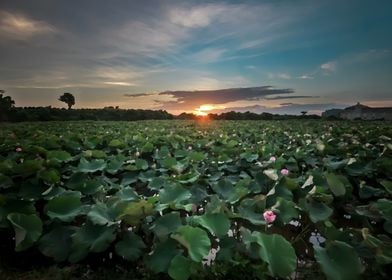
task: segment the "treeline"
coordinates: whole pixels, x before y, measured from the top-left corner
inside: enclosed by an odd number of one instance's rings
[[[281,115],[266,113],[259,114],[251,112],[236,112],[232,111],[219,114],[209,114],[203,117],[190,113],[183,113],[177,116],[171,114],[163,110],[122,109],[110,107],[99,109],[74,109],[54,108],[55,107],[13,107],[8,110],[6,114],[0,114],[0,121],[16,122],[33,121],[66,121],[85,120],[108,121],[125,121],[148,120],[169,120],[173,119],[190,120],[208,119],[215,120],[272,120],[295,119],[320,119],[319,115]]]
[[[94,120],[98,121],[102,120],[111,121],[124,121],[147,120],[162,120],[173,119],[174,117],[166,111],[160,110],[150,110],[128,109],[105,108],[101,109],[71,109],[71,110],[60,108],[55,108],[48,106],[50,107],[14,107],[9,110],[2,120],[12,122],[35,121],[63,121],[86,120]]]
[[[14,122],[33,121],[63,121],[86,120],[125,121],[148,120],[168,120],[172,119],[193,120],[205,119],[218,120],[270,120],[293,119],[317,119],[321,116],[313,115],[306,115],[307,111],[303,111],[301,116],[291,115],[279,115],[267,113],[263,113],[259,114],[251,112],[236,112],[232,111],[219,114],[209,114],[203,117],[190,113],[183,113],[177,116],[171,114],[163,110],[122,109],[118,107],[106,107],[102,109],[71,109],[75,102],[75,97],[70,93],[65,93],[59,97],[59,100],[67,104],[68,109],[48,107],[15,107],[15,103],[10,96],[4,96],[5,91],[0,89],[0,121]]]
[[[322,118],[318,115],[285,115],[273,114],[264,112],[259,114],[248,111],[246,112],[239,112],[232,111],[219,114],[208,114],[205,118],[216,120],[273,120],[296,119],[319,119]],[[189,120],[196,120],[201,117],[191,113],[183,113],[175,117],[176,119]]]

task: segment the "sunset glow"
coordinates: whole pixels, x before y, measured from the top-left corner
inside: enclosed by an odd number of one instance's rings
[[[391,106],[392,39],[390,32],[392,25],[390,14],[392,1],[336,1],[327,0],[269,1],[265,0],[255,1],[177,1],[118,1],[114,4],[108,1],[89,1],[81,8],[71,1],[58,1],[54,6],[48,0],[33,4],[29,1],[1,0],[0,5],[0,59],[1,63],[0,86],[14,100],[17,107],[45,106],[64,107],[58,96],[66,92],[72,93],[77,101],[73,108],[92,108],[117,107],[124,109],[164,110],[172,114],[191,113],[202,116],[233,111],[244,112],[299,115],[304,111],[318,114],[332,108],[341,109],[360,102],[371,107]]]
[[[222,109],[222,106],[216,106],[209,104],[204,104],[195,109],[193,113],[198,116],[207,116],[210,111],[218,109]]]

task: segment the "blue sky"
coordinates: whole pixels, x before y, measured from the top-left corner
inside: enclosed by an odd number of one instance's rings
[[[202,108],[216,112],[231,110],[280,113],[298,113],[303,110],[316,113],[329,108],[346,106],[358,101],[373,106],[392,106],[392,35],[392,1],[351,0],[345,1],[128,1],[59,1],[39,0],[35,1],[3,0],[0,4],[0,87],[15,99],[17,106],[65,106],[56,99],[64,92],[70,92],[76,96],[76,107],[93,107],[116,106],[132,108],[165,109],[175,113],[196,111],[201,105],[211,104]]]

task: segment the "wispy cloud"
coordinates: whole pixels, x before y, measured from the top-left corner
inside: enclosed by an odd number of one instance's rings
[[[287,80],[291,79],[291,75],[290,75],[287,73],[268,73],[268,78],[271,79],[282,79]]]
[[[314,77],[308,74],[303,74],[305,75],[302,75],[298,78],[301,79],[306,79],[304,80],[309,79],[314,79]]]
[[[43,21],[33,19],[28,17],[21,14],[4,11],[0,11],[0,35],[6,38],[21,39],[27,39],[37,35],[52,33],[56,31],[54,27],[47,23]]]
[[[196,28],[205,27],[211,24],[215,20],[219,19],[219,17],[228,13],[231,8],[231,6],[223,4],[210,4],[206,5],[202,5],[190,7],[177,7],[169,11],[169,15],[170,21],[175,24],[190,28]]]
[[[259,47],[265,43],[266,41],[266,39],[258,39],[256,40],[252,40],[244,42],[240,44],[239,49],[250,49],[254,48]]]
[[[392,49],[370,49],[368,50],[361,51],[359,52],[349,53],[342,56],[338,58],[339,62],[340,63],[344,65],[360,64],[377,61],[381,59],[384,59],[392,56]]]
[[[314,75],[321,73],[327,75],[337,71],[339,65],[339,68],[344,68],[348,66],[374,62],[378,60],[387,58],[392,56],[392,49],[371,49],[369,50],[361,51],[357,52],[349,53],[342,55],[333,60],[324,63],[320,65],[319,69],[314,70],[312,73],[300,76],[300,79],[313,79]]]
[[[197,63],[212,63],[218,61],[226,51],[225,49],[215,48],[206,48],[192,55],[192,59]]]
[[[272,100],[289,99],[304,99],[315,98],[319,98],[319,96],[313,96],[297,95],[279,96],[281,95],[277,96],[267,97],[263,98],[267,100]]]
[[[122,82],[112,82],[108,81],[103,83],[107,85],[122,86],[135,86],[135,84],[134,83]]]
[[[320,67],[321,69],[326,71],[328,73],[335,72],[337,69],[337,63],[338,65],[337,61],[329,61],[325,63],[323,63]]]
[[[238,88],[233,88],[213,90],[183,91],[166,91],[155,94],[157,96],[168,96],[173,100],[161,102],[162,107],[166,109],[179,110],[177,109],[186,110],[192,110],[204,104],[223,104],[238,101],[247,101],[251,100],[255,101],[260,99],[279,94],[290,94],[295,91],[292,89],[277,89],[270,86],[259,86],[261,87]],[[138,95],[127,94],[126,97],[137,97],[144,96],[147,94],[136,94]]]
[[[181,40],[185,39],[187,36],[186,30],[182,28],[164,21],[160,22],[146,22],[134,20],[126,22],[115,30],[111,30],[109,34],[104,34],[103,43],[108,46],[118,50],[120,53],[127,54],[152,55],[161,53],[169,50],[173,47]]]

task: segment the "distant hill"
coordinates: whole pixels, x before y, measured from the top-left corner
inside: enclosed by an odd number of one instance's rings
[[[331,117],[353,120],[355,119],[370,120],[392,120],[392,107],[371,107],[361,104],[359,102],[355,105],[351,106],[344,109],[333,109],[327,110],[322,113],[322,117],[332,118]]]

